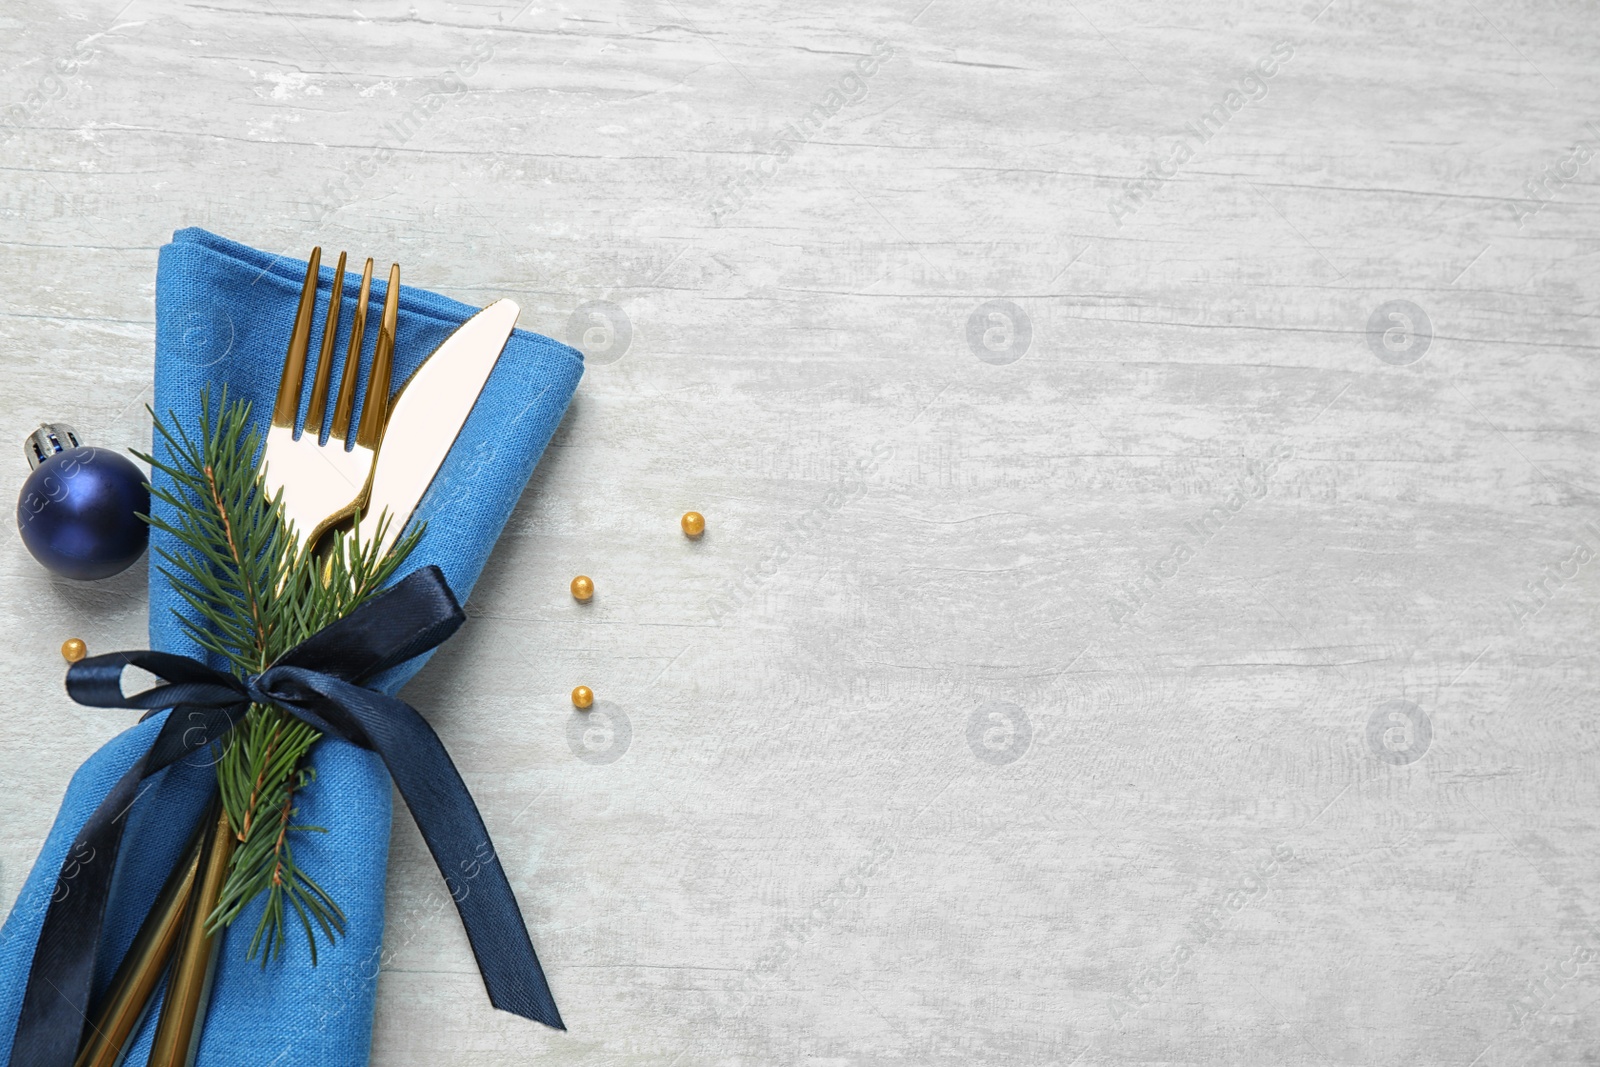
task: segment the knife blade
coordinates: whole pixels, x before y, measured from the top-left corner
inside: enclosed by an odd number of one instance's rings
[[[457,329],[422,364],[394,398],[375,462],[368,502],[362,516],[387,522],[378,544],[380,554],[387,551],[398,538],[433,481],[475,405],[513,329],[520,310],[515,302],[503,298],[484,308]]]

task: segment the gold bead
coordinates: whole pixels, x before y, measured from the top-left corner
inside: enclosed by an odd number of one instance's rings
[[[592,580],[584,575],[578,575],[572,579],[570,586],[571,594],[577,601],[588,601],[594,595],[594,585]]]
[[[699,512],[689,511],[682,516],[681,525],[684,532],[689,538],[699,538],[705,531],[705,519]]]
[[[589,687],[581,685],[573,689],[571,697],[573,705],[581,710],[590,708],[594,700],[594,694]]]
[[[68,663],[75,663],[84,659],[87,654],[87,645],[82,639],[72,638],[64,642],[61,648],[61,654]]]

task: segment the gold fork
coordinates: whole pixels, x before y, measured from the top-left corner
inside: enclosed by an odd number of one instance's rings
[[[374,260],[366,261],[338,394],[326,445],[320,441],[331,387],[333,354],[345,276],[346,252],[339,255],[303,432],[297,439],[295,433],[315,309],[321,250],[318,246],[311,254],[263,455],[263,478],[269,495],[282,491],[284,516],[294,529],[297,548],[310,548],[334,524],[354,513],[364,502],[376,453],[387,420],[400,287],[398,263],[392,265],[361,415],[351,442],[351,426]]]
[[[360,421],[355,430],[353,446],[347,449],[374,261],[367,258],[327,444],[320,441],[332,376],[332,360],[345,275],[346,253],[340,254],[323,331],[305,426],[298,440],[294,436],[316,303],[321,249],[316,247],[310,256],[263,456],[263,480],[269,494],[282,493],[282,508],[294,534],[293,551],[311,551],[322,533],[365,503],[375,456],[387,422],[400,288],[398,263],[392,265]],[[153,1036],[150,1067],[187,1067],[195,1062],[220,939],[205,927],[218,902],[237,841],[224,811],[218,812],[210,843],[201,859],[183,932],[176,946],[167,990]]]
[[[327,443],[321,441],[332,380],[333,351],[338,331],[347,257],[341,251],[322,332],[305,425],[300,438],[295,437],[318,289],[321,247],[311,253],[263,454],[263,479],[269,494],[282,493],[283,511],[293,530],[293,551],[311,550],[324,532],[365,503],[376,451],[387,423],[400,286],[398,264],[392,265],[361,416],[350,441],[374,260],[367,258]],[[150,1067],[179,1067],[194,1063],[220,938],[206,931],[206,921],[215,909],[237,839],[218,804],[181,865],[186,875],[170,879],[136,939],[133,960],[120,967],[94,1028],[101,1038],[84,1044],[75,1067],[109,1067],[120,1060],[121,1045],[131,1034],[170,958],[171,970],[152,1042]]]

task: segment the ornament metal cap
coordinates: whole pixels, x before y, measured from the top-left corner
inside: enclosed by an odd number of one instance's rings
[[[58,453],[81,446],[82,442],[76,432],[70,425],[63,423],[44,423],[25,441],[24,448],[31,469],[36,469],[48,459]]]

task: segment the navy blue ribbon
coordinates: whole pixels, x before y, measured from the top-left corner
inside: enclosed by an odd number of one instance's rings
[[[188,657],[152,651],[114,653],[85,659],[69,668],[66,690],[77,703],[98,707],[159,710],[173,707],[148,751],[122,776],[80,831],[65,862],[35,950],[9,1062],[12,1067],[71,1067],[84,1028],[110,887],[127,811],[145,779],[225,735],[255,702],[278,707],[325,733],[376,752],[387,766],[451,890],[493,1006],[558,1029],[564,1028],[512,890],[492,851],[482,854],[489,837],[475,803],[436,733],[413,707],[363,685],[384,671],[437,647],[460,627],[465,616],[438,567],[422,568],[296,647],[259,675],[244,681]],[[129,697],[121,692],[121,675],[129,664],[153,673],[167,683]]]

